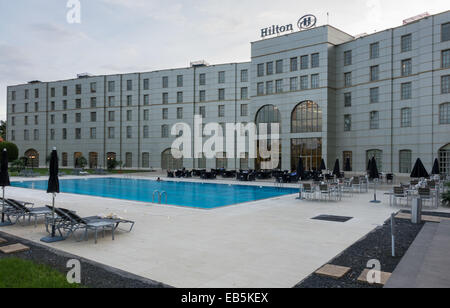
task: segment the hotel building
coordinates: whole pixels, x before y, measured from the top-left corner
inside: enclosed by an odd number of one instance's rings
[[[44,166],[52,148],[56,146],[59,151],[61,167],[74,167],[78,157],[84,156],[92,167],[105,167],[108,159],[117,158],[127,168],[137,169],[218,168],[236,169],[259,168],[261,159],[230,158],[225,154],[213,159],[173,159],[170,149],[176,137],[170,134],[173,124],[183,122],[193,126],[195,115],[202,115],[204,122],[231,123],[281,123],[281,144],[280,167],[284,170],[295,169],[299,156],[303,157],[307,169],[318,168],[323,157],[331,168],[338,157],[342,164],[349,157],[353,171],[360,172],[366,169],[368,158],[375,156],[381,171],[402,174],[410,173],[416,159],[421,158],[427,168],[431,169],[434,159],[439,157],[443,173],[450,174],[450,10],[377,33],[355,37],[328,25],[256,41],[251,44],[251,62],[214,65],[198,62],[186,68],[149,72],[101,76],[82,75],[75,79],[51,82],[36,82],[7,87],[8,140],[17,144],[21,155],[28,157],[30,165]]]

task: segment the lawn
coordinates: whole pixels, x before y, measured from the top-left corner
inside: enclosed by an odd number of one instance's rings
[[[3,259],[0,259],[0,288],[79,288],[81,285],[72,285],[67,282],[65,275],[44,265],[39,265],[32,262],[15,258],[7,258]]]

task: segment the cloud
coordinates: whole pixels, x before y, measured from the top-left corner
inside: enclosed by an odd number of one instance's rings
[[[91,38],[86,34],[80,31],[75,31],[64,26],[51,23],[34,23],[29,25],[29,29],[37,35],[43,38],[48,38],[50,43],[51,42],[58,44],[62,42],[77,40],[91,40]]]

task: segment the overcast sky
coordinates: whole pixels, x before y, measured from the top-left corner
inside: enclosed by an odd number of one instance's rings
[[[81,0],[81,24],[71,24],[67,22],[67,0],[0,0],[0,119],[6,119],[6,86],[23,83],[33,80],[49,81],[74,78],[77,73],[88,72],[96,75],[145,71],[188,66],[190,61],[203,59],[212,64],[245,61],[250,61],[250,42],[259,39],[260,29],[273,25],[295,24],[300,17],[309,13],[317,16],[319,25],[327,24],[327,12],[330,13],[330,24],[350,34],[370,33],[401,25],[404,19],[427,11],[432,14],[448,10],[450,6],[448,0],[429,0],[425,1],[411,0],[348,0],[344,1],[328,0],[301,1],[295,0]]]

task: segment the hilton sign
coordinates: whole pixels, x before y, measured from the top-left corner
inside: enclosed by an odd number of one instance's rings
[[[289,24],[284,26],[275,25],[262,29],[261,30],[261,37],[264,38],[268,36],[281,34],[290,31],[294,31],[294,27],[293,24]],[[315,27],[317,22],[317,18],[313,15],[308,14],[304,16],[300,18],[297,24],[298,28],[301,30],[309,29]]]

